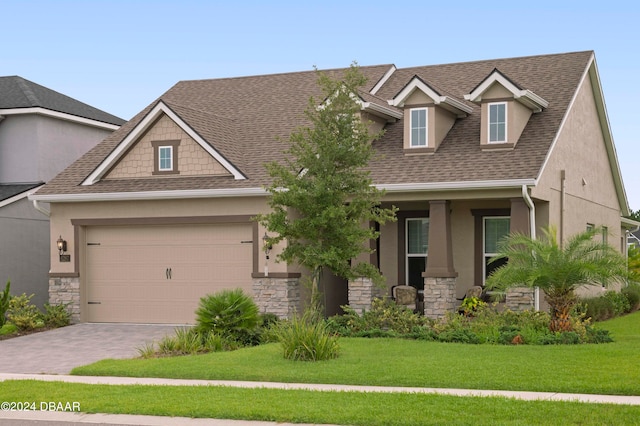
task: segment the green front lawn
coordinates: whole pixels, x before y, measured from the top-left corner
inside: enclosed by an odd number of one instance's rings
[[[348,392],[320,392],[265,389],[245,389],[222,387],[126,386],[92,385],[29,381],[8,381],[0,385],[0,399],[6,401],[46,401],[79,403],[82,412],[234,419],[241,419],[301,423],[320,423],[375,426],[380,425],[512,425],[536,424],[541,425],[619,425],[636,424],[640,415],[640,407],[604,404],[589,404],[573,402],[520,401],[497,397],[479,398],[416,394],[391,394]]]
[[[287,361],[283,358],[278,344],[271,344],[234,351],[192,356],[154,359],[106,360],[87,366],[74,369],[72,374],[87,375],[178,378],[187,379],[238,380],[394,386],[465,388],[476,389],[540,391],[628,395],[640,395],[640,367],[637,361],[640,350],[640,312],[598,324],[610,331],[615,339],[614,343],[596,345],[512,346],[474,345],[393,339],[344,338],[340,340],[342,350],[339,358],[316,363]]]
[[[149,360],[107,360],[73,370],[74,374],[144,376],[209,379],[257,380],[299,382],[526,390],[640,395],[640,368],[637,363],[637,355],[640,351],[640,312],[600,324],[612,332],[616,342],[601,345],[553,346],[499,346],[454,344],[388,339],[342,339],[343,352],[339,359],[317,363],[285,361],[278,345],[272,344],[232,352]],[[45,401],[79,403],[82,412],[259,420],[285,422],[324,423],[352,425],[432,425],[439,424],[512,425],[533,424],[618,425],[635,424],[640,416],[640,407],[618,405],[569,402],[525,401],[494,397],[458,397],[438,395],[343,392],[316,392],[297,390],[256,389],[198,386],[112,386],[30,381],[4,381],[0,386],[0,401]]]

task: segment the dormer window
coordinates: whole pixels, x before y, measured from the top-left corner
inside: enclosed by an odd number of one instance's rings
[[[488,106],[489,112],[488,143],[507,143],[507,106],[506,102],[501,102],[499,103],[490,103]]]
[[[427,147],[427,108],[414,108],[410,110],[410,147]]]
[[[458,118],[464,118],[474,110],[462,101],[442,93],[416,75],[407,84],[394,98],[388,101],[389,105],[403,109],[403,146],[405,155],[425,155],[434,154]]]
[[[492,151],[497,150],[507,150],[514,149],[532,114],[539,113],[548,107],[548,102],[530,90],[521,87],[495,68],[481,83],[468,94],[464,96],[466,100],[481,105],[481,120],[480,143],[482,150]]]
[[[153,141],[151,142],[154,154],[154,166],[153,175],[172,174],[178,174],[178,148],[180,144],[180,140],[170,140],[168,141]]]

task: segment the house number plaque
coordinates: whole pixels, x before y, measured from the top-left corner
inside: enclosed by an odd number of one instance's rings
[[[59,261],[62,262],[70,262],[70,255],[60,255],[59,257]]]

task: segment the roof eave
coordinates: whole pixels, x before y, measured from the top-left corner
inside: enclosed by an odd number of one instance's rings
[[[151,191],[123,192],[93,193],[71,194],[48,194],[38,195],[37,193],[29,196],[29,200],[34,200],[51,203],[66,203],[106,201],[127,201],[160,200],[185,199],[204,198],[241,197],[267,196],[268,192],[263,188],[236,188],[232,189],[205,189],[183,190]]]
[[[33,114],[46,116],[76,123],[109,130],[117,130],[120,126],[120,125],[109,123],[78,116],[41,107],[30,107],[28,108],[18,108],[0,109],[0,115],[4,116],[13,115],[18,115]]]
[[[523,185],[528,186],[535,186],[537,183],[535,179],[512,179],[508,180],[474,181],[438,182],[423,182],[392,184],[375,184],[376,187],[389,193],[399,192],[443,191],[469,190],[496,189],[521,189]]]

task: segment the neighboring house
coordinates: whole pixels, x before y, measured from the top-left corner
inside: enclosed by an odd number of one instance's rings
[[[638,230],[634,228],[635,230],[629,232],[627,236],[627,240],[628,246],[629,246],[633,245],[640,249],[640,230]]]
[[[32,301],[40,306],[49,299],[48,288],[50,261],[50,241],[48,205],[41,206],[39,212],[27,198],[32,193],[124,123],[121,119],[49,89],[17,76],[0,77],[0,233],[2,241],[0,245],[0,284],[3,290],[6,280],[11,279],[11,294],[34,294]]]
[[[363,116],[375,130],[385,129],[384,136],[372,144],[380,155],[369,165],[374,183],[385,190],[384,204],[398,206],[398,222],[382,225],[380,239],[371,243],[376,252],[366,258],[378,266],[387,279],[387,289],[380,292],[366,279],[346,283],[326,275],[323,282],[329,314],[346,302],[356,309],[368,308],[374,295],[387,294],[393,285],[408,284],[424,290],[424,313],[435,318],[454,308],[469,287],[483,284],[494,265],[487,265],[501,237],[512,231],[532,234],[547,225],[555,225],[563,239],[597,224],[609,230],[603,238],[622,251],[626,250],[625,231],[635,225],[620,218],[630,213],[611,134],[593,51],[582,52],[397,69],[394,65],[360,67],[369,84],[359,93]],[[280,247],[274,247],[267,261],[263,247],[264,228],[251,219],[257,214],[268,211],[266,186],[271,182],[263,164],[283,158],[291,131],[306,123],[303,112],[311,95],[320,96],[314,72],[181,82],[29,198],[51,204],[51,239],[65,238],[71,262],[62,262],[52,245],[50,290],[53,300],[72,298],[75,321],[171,323],[192,323],[199,297],[221,289],[239,287],[254,295],[261,310],[287,316],[301,308],[300,267],[273,262]],[[527,291],[508,295],[507,303],[515,307],[537,306],[539,297]],[[329,70],[328,74],[337,78],[345,70]]]

